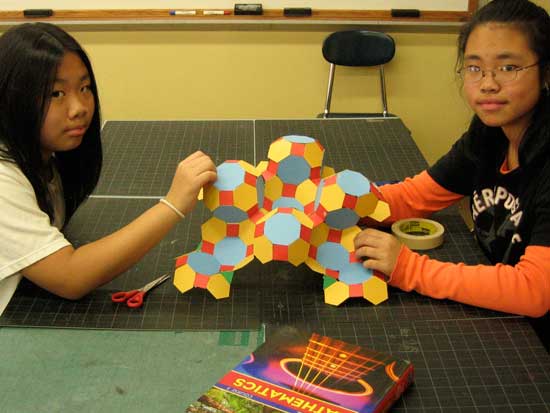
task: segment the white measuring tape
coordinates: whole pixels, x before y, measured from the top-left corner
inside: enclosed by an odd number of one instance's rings
[[[417,219],[405,219],[397,221],[391,227],[393,234],[404,244],[411,249],[416,250],[426,250],[435,248],[439,246],[443,243],[444,227],[439,223],[435,221],[426,219],[419,218]]]

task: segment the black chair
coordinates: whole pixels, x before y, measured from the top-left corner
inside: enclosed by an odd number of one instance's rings
[[[391,61],[395,53],[395,41],[388,35],[383,33],[364,30],[353,30],[349,31],[342,31],[333,33],[326,38],[323,44],[322,51],[324,58],[330,63],[328,87],[324,112],[318,116],[326,118],[341,117],[358,117],[393,116],[388,113],[385,82],[383,65]],[[335,69],[336,65],[345,66],[366,67],[379,66],[381,93],[382,103],[383,109],[382,113],[331,113],[330,109]]]

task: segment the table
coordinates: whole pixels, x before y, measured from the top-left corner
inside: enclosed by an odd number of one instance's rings
[[[0,347],[11,349],[11,359],[19,355],[19,363],[31,362],[34,357],[18,350],[27,335],[39,335],[37,344],[51,350],[58,346],[52,337],[59,337],[77,355],[80,338],[99,340],[97,352],[108,351],[110,341],[166,342],[161,353],[148,352],[147,357],[158,361],[159,368],[173,371],[166,359],[180,353],[185,364],[172,363],[177,377],[188,376],[186,372],[202,372],[197,378],[181,384],[196,397],[216,380],[206,372],[212,369],[219,376],[254,347],[254,340],[233,353],[215,343],[219,334],[252,334],[259,338],[282,325],[300,325],[331,336],[410,359],[416,367],[416,383],[393,408],[396,412],[447,411],[550,411],[550,358],[525,318],[392,290],[388,302],[374,306],[363,300],[351,299],[339,307],[328,306],[323,300],[322,277],[303,266],[298,267],[278,262],[261,265],[257,260],[235,273],[230,298],[216,301],[207,291],[195,289],[183,295],[167,282],[151,292],[143,309],[136,311],[111,303],[109,293],[144,283],[155,275],[173,270],[174,258],[195,248],[200,239],[200,225],[211,215],[200,203],[195,211],[139,263],[120,277],[78,302],[65,301],[24,282],[0,320]],[[103,130],[105,160],[102,176],[94,194],[79,210],[67,228],[68,236],[75,245],[86,243],[112,232],[155,203],[166,193],[178,161],[198,148],[210,154],[217,165],[228,159],[241,159],[255,164],[266,158],[269,144],[281,135],[300,134],[316,138],[326,147],[325,163],[337,170],[348,169],[359,171],[373,181],[401,179],[423,170],[427,165],[405,126],[398,118],[388,119],[345,119],[107,122]],[[486,261],[454,208],[438,213],[436,219],[446,227],[446,240],[443,246],[428,253],[435,258],[472,264]],[[121,387],[122,392],[82,403],[78,410],[91,411],[100,406],[109,412],[120,398],[138,412],[140,408],[113,378],[105,377],[111,388]],[[163,397],[157,372],[141,377],[151,390],[151,400]],[[21,396],[12,392],[4,395],[4,406],[17,406]],[[117,368],[116,354],[132,346],[115,348],[105,366]],[[47,372],[36,374],[35,388],[43,388]],[[169,342],[175,331],[182,332],[183,342]],[[69,329],[66,337],[59,336],[59,328]],[[186,360],[182,351],[195,354]],[[65,390],[65,398],[70,399],[70,390]],[[196,354],[190,349],[204,348]],[[205,351],[215,356],[205,358]],[[7,357],[0,364],[11,363]]]

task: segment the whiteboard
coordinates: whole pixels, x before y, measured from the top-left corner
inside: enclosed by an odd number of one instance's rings
[[[424,11],[447,11],[451,12],[458,11],[464,12],[469,10],[469,0],[309,0],[197,0],[191,1],[185,0],[47,0],[0,0],[0,10],[11,11],[30,9],[77,10],[89,10],[130,9],[134,10],[145,9],[191,9],[195,8],[204,9],[233,9],[235,3],[261,3],[264,9],[280,9],[288,7],[310,7],[315,10],[379,10],[402,9],[416,9]]]

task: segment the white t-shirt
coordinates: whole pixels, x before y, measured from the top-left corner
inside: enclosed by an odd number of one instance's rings
[[[48,186],[54,203],[55,218],[54,225],[50,224],[49,216],[40,209],[32,185],[15,163],[0,160],[0,316],[8,304],[21,278],[21,270],[70,244],[60,231],[65,219],[65,212],[61,181],[59,174],[54,170],[54,177]]]

